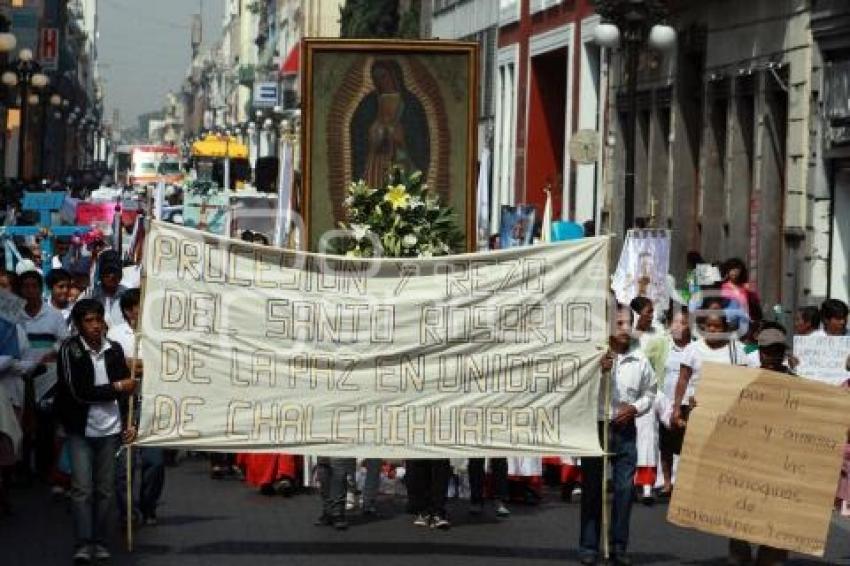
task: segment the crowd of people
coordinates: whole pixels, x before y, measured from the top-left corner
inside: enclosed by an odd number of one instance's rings
[[[58,245],[52,268],[44,278],[36,248],[24,249],[14,271],[0,270],[0,289],[13,293],[23,301],[21,320],[12,329],[4,329],[0,346],[0,401],[9,406],[24,431],[23,447],[17,462],[3,467],[0,475],[0,509],[9,511],[10,489],[17,482],[44,481],[57,497],[67,496],[72,508],[76,545],[73,560],[81,563],[110,557],[106,545],[110,513],[118,493],[123,494],[127,451],[119,446],[135,439],[135,425],[127,417],[128,406],[146,370],[137,353],[140,296],[136,266],[126,264],[126,254],[110,250],[104,241],[87,241],[83,271],[67,264],[72,251],[66,243]],[[669,497],[675,488],[676,457],[681,453],[690,413],[698,404],[701,367],[706,362],[762,368],[792,374],[800,362],[788,347],[792,334],[777,320],[767,320],[757,295],[748,285],[746,265],[736,258],[725,262],[720,267],[721,280],[703,286],[695,283],[690,273],[679,301],[657,306],[642,295],[615,308],[609,348],[601,363],[610,384],[610,406],[599,405],[599,435],[607,433],[612,468],[611,552],[615,564],[628,564],[630,513],[635,500],[650,504]],[[266,495],[291,495],[304,486],[304,469],[319,488],[318,526],[348,529],[350,515],[357,506],[364,516],[376,516],[381,485],[391,479],[404,484],[414,526],[447,530],[451,525],[446,500],[460,471],[468,478],[469,513],[479,516],[493,499],[493,514],[507,520],[516,501],[536,503],[545,477],[562,486],[565,500],[581,491],[580,557],[583,564],[594,564],[601,556],[603,461],[600,458],[478,458],[463,463],[446,459],[383,462],[373,459],[319,458],[313,467],[305,458],[287,454],[210,454],[210,477],[214,480],[235,474]],[[124,497],[117,497],[120,518],[130,517],[136,525],[157,525],[157,507],[165,485],[165,463],[174,455],[155,447],[137,450],[139,489],[128,511]],[[820,305],[799,308],[794,320],[793,335],[847,335],[848,305],[830,298]],[[845,464],[835,498],[842,514],[850,515],[850,463]],[[743,541],[730,541],[730,560],[741,565],[753,561],[752,550]],[[780,564],[785,553],[768,547],[758,549],[756,564]],[[693,269],[702,259],[689,257]]]

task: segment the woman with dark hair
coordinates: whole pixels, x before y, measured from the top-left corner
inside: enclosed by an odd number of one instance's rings
[[[720,267],[720,271],[723,281],[721,285],[722,296],[736,303],[750,321],[760,321],[763,316],[760,300],[756,292],[749,288],[748,271],[743,261],[738,258],[729,258]]]
[[[129,371],[121,345],[105,339],[104,307],[98,300],[82,299],[73,307],[71,317],[79,334],[66,340],[59,349],[56,409],[67,436],[71,462],[71,502],[76,544],[73,556],[74,563],[89,563],[92,559],[105,560],[111,558],[105,544],[114,496],[115,456],[121,441],[131,442],[135,435],[135,429],[126,426],[127,400],[136,388],[136,380],[129,378]]]
[[[686,424],[687,411],[683,412],[682,406],[696,406],[696,391],[700,377],[702,365],[706,361],[711,362],[744,366],[748,365],[749,359],[742,344],[735,337],[734,331],[729,323],[726,315],[727,301],[717,298],[709,298],[703,305],[704,315],[700,316],[697,321],[700,334],[697,341],[689,347],[683,356],[679,376],[675,389],[670,426],[684,428]]]

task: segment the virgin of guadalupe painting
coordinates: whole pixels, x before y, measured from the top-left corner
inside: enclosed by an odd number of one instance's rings
[[[306,249],[317,252],[322,234],[336,228],[345,215],[345,189],[351,182],[362,180],[372,187],[382,186],[391,167],[398,166],[409,172],[422,171],[425,182],[445,206],[451,206],[458,215],[457,222],[464,233],[467,250],[474,249],[475,193],[474,188],[477,44],[465,42],[305,39],[302,51],[305,63],[302,85],[302,148],[303,193],[301,214],[304,219]]]

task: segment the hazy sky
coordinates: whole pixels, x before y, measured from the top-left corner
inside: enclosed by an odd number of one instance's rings
[[[111,121],[114,108],[119,109],[121,128],[137,124],[137,115],[163,108],[167,91],[177,92],[186,74],[191,57],[190,35],[191,15],[203,11],[204,20],[203,38],[205,44],[213,43],[220,35],[225,0],[99,0],[99,18],[100,30],[99,51],[102,74],[105,80],[105,119]]]

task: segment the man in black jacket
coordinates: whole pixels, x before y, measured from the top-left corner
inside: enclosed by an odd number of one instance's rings
[[[135,380],[129,379],[129,372],[121,346],[104,338],[105,326],[103,305],[96,300],[83,299],[74,306],[71,316],[79,334],[66,340],[60,348],[57,366],[58,379],[55,405],[66,433],[71,456],[72,487],[71,494],[76,543],[73,559],[75,563],[88,563],[92,560],[107,560],[110,555],[104,544],[114,493],[115,456],[122,439],[128,442],[132,440],[136,430],[126,427],[127,400],[137,386]]]

